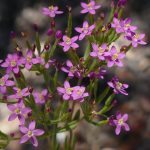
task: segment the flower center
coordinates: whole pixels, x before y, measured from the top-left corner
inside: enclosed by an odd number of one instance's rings
[[[115,60],[118,58],[118,54],[117,53],[113,55],[112,59]]]
[[[32,137],[33,134],[32,131],[29,130],[27,134],[28,134],[29,137]]]
[[[118,88],[116,89],[121,89],[122,85],[122,83],[118,82],[116,86]]]
[[[76,66],[75,68],[74,66],[70,68],[70,72],[74,73],[76,70]]]
[[[20,114],[20,112],[21,112],[19,108],[18,108],[15,110],[16,114]]]
[[[42,94],[39,94],[39,97],[41,101],[45,98],[44,97]]]
[[[90,3],[86,6],[88,6],[88,9],[92,10],[93,9],[91,3]]]
[[[130,24],[126,24],[125,27],[130,27]]]
[[[66,43],[68,45],[72,44],[71,43],[71,39],[68,37],[67,36]]]
[[[54,6],[49,6],[49,10],[53,11],[54,10]]]
[[[86,33],[88,32],[89,25],[87,23],[83,29],[83,32]]]
[[[123,119],[122,118],[118,120],[118,124],[121,125],[125,124],[124,123]]]
[[[21,96],[22,96],[21,89],[18,89],[17,92],[18,95]]]
[[[139,38],[139,34],[136,34],[135,33],[134,38],[138,39]]]
[[[31,57],[29,56],[27,56],[27,62],[30,63],[31,61]]]
[[[5,84],[5,80],[3,76],[0,80],[0,86],[4,86]]]
[[[103,50],[101,46],[100,48],[99,46],[98,51],[100,55],[102,54],[104,50]]]
[[[67,94],[71,94],[73,90],[72,88],[67,88],[66,91]]]
[[[16,66],[16,61],[14,60],[11,61],[11,66],[14,67]]]
[[[80,95],[82,94],[82,89],[78,89],[80,90],[77,90],[77,94]]]

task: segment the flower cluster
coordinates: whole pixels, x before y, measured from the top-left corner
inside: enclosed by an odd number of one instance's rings
[[[67,7],[69,11],[69,17],[67,26],[65,31],[57,30],[55,17],[64,13],[56,6],[44,7],[41,12],[50,18],[51,27],[47,32],[43,47],[41,43],[38,30],[36,28],[35,41],[25,41],[27,49],[24,52],[18,45],[14,48],[15,52],[12,54],[8,54],[5,60],[0,60],[0,66],[2,70],[0,81],[0,87],[1,97],[0,103],[6,103],[8,108],[11,113],[7,121],[19,120],[19,124],[18,128],[20,131],[20,144],[30,141],[36,148],[38,144],[37,136],[43,136],[40,138],[51,137],[51,143],[47,144],[56,149],[59,144],[57,143],[56,136],[59,131],[73,130],[82,119],[86,119],[86,121],[97,126],[106,123],[116,127],[115,131],[116,135],[120,134],[122,128],[129,132],[130,129],[127,123],[128,118],[128,114],[117,114],[116,117],[108,116],[110,110],[115,107],[114,102],[114,96],[118,94],[128,95],[127,89],[128,85],[120,82],[117,76],[114,76],[111,81],[102,80],[107,83],[104,91],[99,90],[99,81],[105,78],[105,75],[109,73],[109,69],[114,66],[117,67],[123,67],[123,60],[126,56],[127,51],[132,47],[137,47],[139,44],[144,45],[147,43],[143,41],[145,34],[138,34],[136,26],[131,25],[131,19],[118,19],[116,14],[122,9],[126,3],[126,0],[119,0],[117,6],[112,8],[115,18],[111,13],[109,23],[106,23],[103,15],[100,22],[94,15],[102,5],[96,4],[95,0],[90,0],[89,3],[81,2],[81,14],[88,14],[88,16],[81,24],[74,28],[73,27],[71,8]],[[40,82],[37,80],[28,81],[24,70],[28,70],[28,73],[32,72],[41,77],[43,81],[40,92],[33,82]],[[123,34],[125,38],[132,43],[129,45],[122,45],[128,48],[124,50],[124,49],[114,46],[121,34]],[[104,116],[104,120],[98,121],[97,123],[92,114]],[[56,56],[56,55],[60,48],[65,57],[61,59]],[[81,102],[77,107],[80,107],[78,111],[74,108],[76,103]],[[85,40],[87,44],[80,46],[83,40]],[[15,38],[17,34],[11,33],[13,38]],[[69,143],[74,143],[70,137]],[[63,72],[66,72],[65,76],[61,76]],[[42,129],[36,129],[36,125],[41,128]],[[6,136],[8,139],[14,139]],[[60,62],[65,59],[64,63]],[[106,102],[101,105],[102,101]],[[103,107],[99,110],[100,105]],[[76,35],[71,31],[75,31]],[[74,86],[70,86],[71,82]],[[70,135],[74,133],[70,131]],[[65,144],[68,144],[67,139]],[[71,144],[69,147],[73,147]]]
[[[147,43],[143,41],[143,40],[145,36],[145,34],[140,34],[136,33],[137,28],[136,26],[132,26],[131,24],[131,20],[132,19],[128,18],[124,20],[119,20],[118,18],[114,18],[113,21],[114,22],[110,25],[116,30],[117,33],[123,33],[125,34],[125,38],[130,41],[131,41],[133,47],[137,47],[138,45],[139,44],[144,45]]]
[[[112,67],[114,65],[118,65],[116,66],[122,67],[123,65],[122,61],[121,60],[125,57],[125,53],[123,52],[118,52],[115,46],[112,46],[109,51],[109,48],[106,43],[105,43],[100,46],[98,46],[98,45],[94,43],[92,44],[93,50],[90,54],[90,56],[95,58],[95,57],[99,59],[101,61],[106,61],[108,67]]]
[[[77,100],[81,102],[83,102],[85,97],[89,96],[90,95],[86,92],[85,91],[85,87],[81,86],[79,86],[71,87],[68,81],[65,81],[64,83],[64,87],[58,87],[57,90],[61,96],[62,95],[63,95],[63,99],[66,100]]]

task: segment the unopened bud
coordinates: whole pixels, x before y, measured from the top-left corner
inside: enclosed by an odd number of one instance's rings
[[[13,31],[11,31],[10,34],[10,38],[14,39],[15,37],[16,39],[16,33]]]
[[[56,37],[57,39],[61,39],[63,35],[61,30],[58,30],[56,33]]]
[[[48,29],[47,34],[48,36],[52,36],[54,32],[52,29]]]

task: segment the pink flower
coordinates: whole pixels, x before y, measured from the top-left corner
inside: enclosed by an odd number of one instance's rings
[[[59,11],[57,6],[49,6],[51,7],[46,8],[48,7],[44,7],[42,10],[42,12],[45,16],[46,15],[50,17],[53,18],[58,14],[62,14],[63,12],[64,11]]]
[[[121,93],[125,95],[128,95],[128,93],[124,90],[128,88],[128,86],[129,85],[120,83],[117,77],[113,77],[115,78],[111,78],[113,79],[109,82],[108,83],[109,87],[113,88],[114,93],[117,94]]]
[[[20,126],[19,128],[22,133],[25,134],[25,135],[21,137],[20,142],[21,144],[27,142],[29,139],[33,145],[33,146],[37,147],[38,146],[38,142],[36,136],[40,136],[44,134],[44,131],[40,129],[35,129],[35,125],[36,125],[35,121],[33,121],[29,124],[28,128],[24,126]]]
[[[1,78],[0,79],[0,92],[4,94],[5,92],[6,94],[7,88],[7,87],[14,86],[15,85],[14,81],[8,80],[9,76],[7,73],[6,75],[5,75]]]
[[[108,67],[112,67],[114,65],[118,65],[116,66],[122,67],[123,65],[122,61],[121,60],[125,57],[125,53],[123,52],[117,52],[116,47],[114,46],[112,46],[109,52],[110,54],[107,58],[107,65]]]
[[[134,31],[138,28],[136,26],[132,26],[131,23],[132,20],[130,18],[126,18],[128,19],[122,20],[121,19],[120,24],[123,29],[125,33],[132,32],[136,32]]]
[[[88,4],[83,2],[81,2],[81,6],[83,7],[83,10],[80,12],[84,14],[84,13],[88,13],[88,12],[93,15],[93,14],[97,13],[94,11],[98,9],[102,6],[100,5],[95,5],[95,1],[93,0],[91,0]]]
[[[138,44],[142,45],[146,45],[147,43],[143,41],[143,40],[145,36],[145,34],[129,33],[131,34],[126,35],[125,38],[130,41],[132,42],[132,46],[136,48],[138,45]]]
[[[21,101],[16,104],[12,104],[7,106],[8,108],[8,109],[13,113],[9,116],[8,121],[12,121],[16,119],[18,116],[18,118],[20,122],[20,124],[24,124],[25,122],[25,115],[31,112],[32,110],[29,108],[24,106],[23,101]]]
[[[85,97],[88,97],[90,95],[86,92],[85,91],[85,87],[81,86],[75,86],[73,89],[73,93],[72,94],[73,100],[80,100],[78,101],[83,102]]]
[[[118,20],[118,19],[114,17],[113,22],[111,24],[112,28],[114,28],[115,29],[117,33],[126,33],[127,34],[131,32],[133,32],[138,28],[136,26],[132,26],[131,24],[131,20],[132,19],[128,18],[124,20]]]
[[[93,43],[92,46],[93,50],[94,51],[90,52],[90,56],[93,57],[98,57],[99,60],[103,60],[104,61],[106,56],[109,56],[110,54],[108,51],[108,47],[106,43],[105,43],[100,46],[96,45],[98,44]]]
[[[78,71],[78,66],[74,66],[70,60],[67,60],[66,63],[66,67],[62,67],[61,70],[69,74],[67,75],[70,77],[75,77],[73,76],[80,77],[81,75],[79,69]]]
[[[22,89],[15,87],[13,88],[15,92],[15,94],[8,96],[8,98],[13,99],[23,99],[21,98],[26,97],[30,95],[30,93],[28,87],[23,89]]]
[[[91,25],[90,27],[87,21],[84,21],[83,26],[82,28],[78,27],[75,28],[76,31],[80,33],[79,40],[81,40],[87,35],[91,35],[91,34],[95,27],[95,25]]]
[[[60,87],[57,88],[57,92],[58,91],[60,95],[63,95],[63,99],[65,100],[69,100],[70,99],[72,95],[73,90],[72,86],[71,88],[70,85],[68,81],[65,81],[64,84],[64,88]]]
[[[93,71],[88,74],[88,77],[91,79],[99,78],[100,79],[104,79],[104,75],[106,74],[106,70],[101,68],[100,67],[98,72],[93,72]]]
[[[41,92],[34,92],[33,95],[36,103],[39,104],[44,104],[48,98],[48,91],[49,90],[45,89]]]
[[[116,130],[115,131],[116,135],[119,135],[121,131],[122,127],[125,131],[129,131],[130,129],[127,123],[126,122],[128,119],[128,114],[121,115],[119,112],[116,116],[116,117],[117,118],[112,120],[115,126],[116,126]]]
[[[1,64],[1,67],[6,68],[7,68],[6,72],[9,73],[12,71],[13,72],[16,74],[19,73],[19,69],[21,68],[19,68],[23,63],[22,59],[20,59],[20,57],[16,54],[8,54],[6,59],[5,62]]]
[[[60,95],[63,95],[63,99],[66,100],[80,100],[78,101],[83,102],[85,97],[89,96],[90,95],[86,92],[85,91],[85,87],[81,86],[70,87],[70,85],[68,81],[65,81],[64,84],[64,88],[60,87],[57,88],[57,92],[58,91]]]
[[[42,66],[45,62],[43,58],[39,57],[37,57],[33,58],[33,52],[30,50],[28,50],[25,57],[26,58],[22,58],[26,69],[29,70],[32,68],[32,65],[37,64],[42,64]]]
[[[78,39],[78,36],[75,36],[71,38],[67,37],[69,36],[64,35],[63,38],[63,42],[60,42],[59,45],[63,46],[64,53],[65,52],[67,52],[70,48],[74,48],[75,49],[79,47],[79,45],[75,43]]]
[[[120,20],[118,20],[118,19],[114,17],[113,20],[112,24],[111,22],[111,27],[115,29],[117,33],[123,33],[124,31],[120,24]]]

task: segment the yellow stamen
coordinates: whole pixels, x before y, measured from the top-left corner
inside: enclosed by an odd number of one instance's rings
[[[118,120],[118,124],[121,125],[125,124],[124,123],[123,119],[122,118]]]
[[[15,110],[16,114],[20,114],[20,109],[18,108]]]
[[[14,67],[16,66],[16,61],[14,60],[11,61],[11,66]]]
[[[29,138],[30,137],[33,135],[32,131],[29,130],[27,134],[28,134]]]
[[[68,45],[72,44],[71,43],[71,39],[68,37],[67,36],[66,43]]]
[[[66,91],[67,94],[71,94],[73,90],[72,88],[67,88]]]
[[[54,6],[50,5],[52,6],[49,6],[49,10],[52,10],[50,11],[54,10]]]

